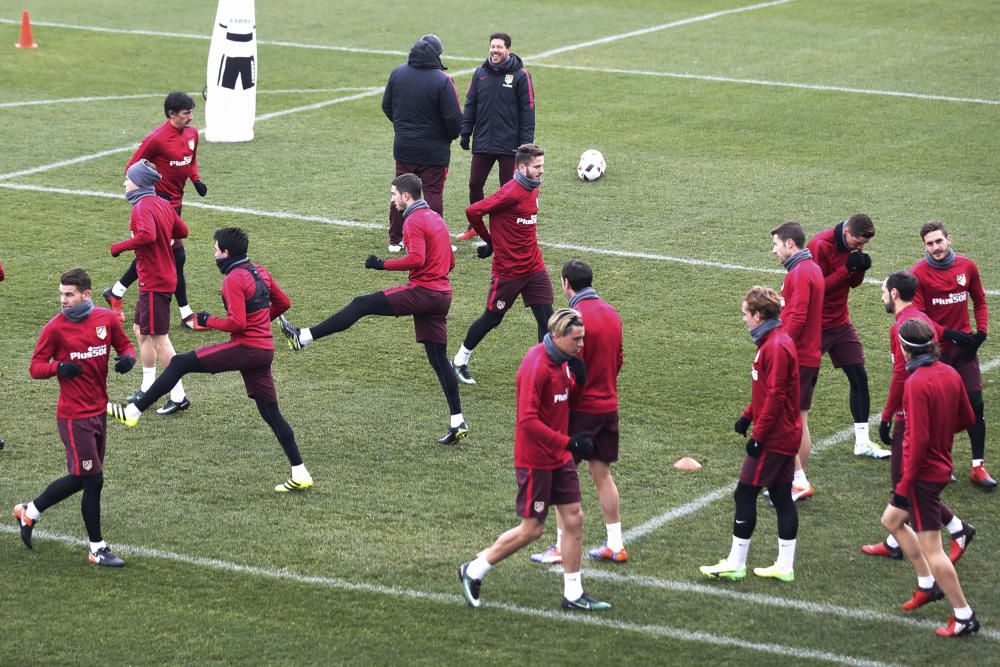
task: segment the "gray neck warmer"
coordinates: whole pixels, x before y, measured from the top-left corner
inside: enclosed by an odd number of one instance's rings
[[[87,299],[76,305],[62,309],[62,313],[71,321],[77,323],[86,319],[91,313],[94,307],[92,300]]]
[[[575,293],[569,300],[569,307],[574,308],[576,304],[584,300],[599,298],[593,287],[587,287]]]
[[[529,191],[539,187],[542,182],[539,180],[533,180],[522,174],[519,171],[515,170],[513,177],[516,182]]]
[[[423,199],[418,199],[412,203],[403,211],[402,216],[404,220],[409,217],[410,214],[417,210],[430,208],[426,201]]]
[[[542,341],[546,351],[551,360],[557,364],[561,364],[570,361],[571,357],[560,350],[553,341],[551,331],[544,336],[543,341]]]
[[[155,190],[153,186],[145,186],[125,193],[125,196],[130,205],[134,206],[140,199],[149,196],[156,196]]]
[[[759,346],[766,335],[771,331],[781,326],[781,321],[779,317],[774,319],[766,320],[756,327],[750,330],[749,331],[750,336],[755,344]]]
[[[949,249],[948,255],[941,261],[934,259],[930,252],[925,251],[925,259],[928,264],[937,269],[946,269],[951,267],[954,263],[956,257],[953,249]]]
[[[923,354],[913,357],[906,363],[905,368],[908,373],[913,373],[917,368],[930,365],[937,361],[937,357],[930,354]]]
[[[795,266],[803,261],[810,260],[813,256],[810,249],[806,248],[797,252],[786,260],[783,264],[787,271],[791,271]]]

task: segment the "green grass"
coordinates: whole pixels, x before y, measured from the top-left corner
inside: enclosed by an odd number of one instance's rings
[[[471,369],[481,384],[461,391],[473,435],[455,450],[433,443],[446,429],[445,404],[408,320],[371,319],[295,355],[280,347],[274,369],[281,403],[317,485],[307,494],[285,497],[270,490],[287,475],[286,461],[234,375],[186,378],[193,409],[168,420],[151,414],[133,431],[111,424],[104,499],[105,536],[129,561],[123,572],[94,571],[78,543],[40,538],[30,553],[11,531],[0,532],[1,664],[154,663],[608,663],[801,664],[828,654],[900,664],[954,662],[955,645],[899,618],[915,579],[906,564],[864,557],[857,547],[883,536],[878,523],[888,492],[887,464],[855,459],[843,442],[815,456],[810,474],[818,495],[801,506],[796,582],[706,583],[696,571],[728,550],[732,505],[729,495],[628,543],[631,563],[584,574],[588,591],[616,605],[596,626],[559,612],[560,578],[517,555],[491,573],[484,586],[484,609],[468,610],[459,593],[454,569],[515,523],[513,470],[514,372],[535,334],[531,315],[518,306],[475,352]],[[1000,154],[997,105],[563,68],[567,66],[751,79],[996,100],[998,9],[990,2],[793,2],[566,52],[532,63],[531,54],[739,6],[736,2],[547,2],[507,6],[501,21],[495,3],[382,3],[293,1],[258,8],[259,39],[404,51],[425,31],[440,34],[461,91],[492,30],[507,29],[532,73],[538,97],[538,141],[548,150],[538,229],[541,241],[757,267],[745,271],[544,247],[550,272],[575,255],[594,266],[598,291],[624,316],[626,363],[621,375],[622,459],[615,467],[626,531],[717,489],[731,488],[743,455],[731,425],[748,398],[752,345],[739,318],[739,299],[752,283],[781,286],[767,232],[783,219],[799,219],[812,234],[862,209],[876,219],[872,278],[912,265],[922,256],[916,229],[928,218],[944,219],[960,251],[979,262],[988,289],[1000,289],[1000,250],[994,234]],[[199,208],[197,203],[383,224],[388,203],[392,135],[378,94],[257,123],[252,144],[201,144],[199,163],[210,196],[188,195],[188,279],[192,306],[221,312],[211,233],[231,224],[250,230],[252,258],[268,267],[293,299],[292,321],[312,325],[360,294],[396,284],[403,276],[363,270],[364,256],[384,253],[386,232]],[[41,22],[206,34],[215,14],[212,3],[183,2],[164,12],[142,2],[41,0],[30,6],[39,50],[0,50],[0,102],[151,93],[156,98],[0,108],[0,175],[134,144],[160,120],[161,93],[203,88],[208,41],[42,27]],[[39,329],[57,312],[57,276],[75,264],[89,268],[99,292],[126,268],[107,248],[127,233],[128,207],[120,193],[126,151],[9,180],[4,183],[111,193],[111,198],[0,188],[0,257],[9,277],[0,287],[0,432],[9,444],[0,454],[0,509],[32,498],[65,467],[53,416],[57,383],[29,381],[27,367]],[[266,90],[380,87],[402,56],[260,45],[259,115],[350,95],[354,92],[266,94]],[[992,662],[1000,607],[992,555],[1000,544],[996,500],[965,483],[969,445],[956,438],[957,483],[945,500],[980,531],[957,571],[988,635],[961,644],[961,659],[969,664]],[[888,383],[887,326],[876,286],[864,285],[852,295],[852,315],[867,350],[874,412],[880,409]],[[451,352],[483,308],[489,267],[462,243],[453,280]],[[850,426],[846,379],[824,365],[809,422],[817,442]],[[470,156],[455,147],[446,194],[446,220],[461,231]],[[76,539],[84,537],[76,499],[45,512],[41,529]],[[749,565],[768,565],[776,552],[773,515],[763,503]],[[602,149],[610,171],[597,183],[581,184],[573,171],[580,151]],[[588,546],[604,538],[594,490],[584,483]],[[988,424],[998,424],[997,370],[984,375]],[[871,617],[798,610],[782,600],[838,605]],[[224,336],[177,331],[172,340],[181,351]],[[739,647],[735,641],[781,644],[800,653],[775,655]],[[949,611],[945,602],[913,613],[922,622],[943,622]],[[114,398],[134,390],[138,372],[109,381]],[[688,454],[705,464],[699,473],[679,473],[670,464]],[[0,36],[15,42],[18,26],[0,23]],[[984,362],[1000,357],[991,339],[981,352]],[[986,457],[1000,445],[990,425]],[[726,590],[770,598],[721,597]]]

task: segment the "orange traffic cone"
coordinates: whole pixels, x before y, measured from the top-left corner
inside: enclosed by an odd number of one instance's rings
[[[16,48],[37,48],[38,46],[33,40],[31,25],[28,11],[26,9],[22,14],[20,37],[19,41],[15,45]]]
[[[693,458],[685,456],[674,463],[673,466],[677,469],[685,471],[694,471],[702,468],[702,465]]]

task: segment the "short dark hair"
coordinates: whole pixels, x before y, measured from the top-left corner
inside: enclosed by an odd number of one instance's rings
[[[898,271],[889,275],[885,283],[886,289],[890,291],[896,289],[902,301],[912,302],[917,288],[919,284],[917,277],[906,271]]]
[[[510,35],[506,33],[500,32],[495,32],[490,35],[490,42],[496,39],[502,39],[508,49],[512,46],[512,41]]]
[[[781,241],[792,240],[796,247],[800,249],[804,248],[806,244],[806,235],[803,227],[798,221],[790,220],[783,223],[771,231],[771,235],[776,235]]]
[[[542,148],[536,144],[532,143],[527,143],[519,146],[515,155],[515,165],[528,164],[536,158],[544,155],[544,152]]]
[[[231,257],[241,257],[247,255],[249,241],[247,232],[241,228],[235,227],[217,229],[214,234],[214,239],[217,243],[220,251],[228,251]]]
[[[576,292],[592,286],[593,273],[591,267],[581,260],[573,259],[568,261],[562,266],[561,273],[562,278],[566,279],[572,289]]]
[[[854,236],[869,239],[875,236],[875,229],[874,224],[870,217],[864,213],[858,213],[853,215],[845,221],[845,228]]]
[[[931,220],[922,225],[920,231],[920,235],[922,240],[930,233],[937,231],[941,231],[947,238],[948,233],[943,224],[943,223],[937,220]]]
[[[918,318],[909,318],[898,328],[898,335],[902,348],[913,356],[928,354],[938,357],[940,348],[934,339],[934,331],[928,323]]]
[[[395,177],[391,183],[397,190],[401,194],[406,193],[411,195],[415,200],[421,198],[422,194],[422,181],[418,175],[411,173],[405,173]]]
[[[164,113],[168,119],[172,113],[177,113],[181,111],[195,108],[195,102],[190,96],[183,92],[175,91],[167,95],[164,102]]]
[[[81,293],[92,289],[92,282],[90,277],[84,269],[80,268],[74,268],[65,272],[60,278],[60,284],[63,285],[75,286]]]
[[[769,320],[778,318],[781,310],[781,305],[780,298],[776,292],[770,288],[758,286],[752,286],[745,296],[744,300],[751,314],[755,313],[759,313],[763,319]]]

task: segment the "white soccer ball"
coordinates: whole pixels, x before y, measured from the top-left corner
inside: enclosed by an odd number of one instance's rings
[[[588,149],[582,153],[577,169],[577,172],[580,179],[587,182],[599,179],[604,173],[606,169],[606,162],[604,157],[601,152],[595,149]]]

